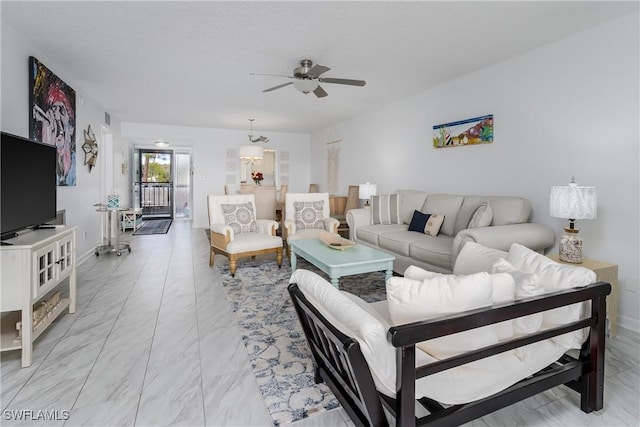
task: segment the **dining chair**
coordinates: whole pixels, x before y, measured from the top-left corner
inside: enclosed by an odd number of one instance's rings
[[[331,216],[336,219],[340,222],[338,228],[338,232],[344,237],[348,237],[349,233],[349,230],[346,219],[346,214],[349,210],[358,208],[359,204],[359,185],[349,185],[347,197],[345,205],[344,210]]]
[[[276,191],[275,187],[268,188],[256,187],[254,191],[256,207],[256,219],[263,219],[276,220]]]

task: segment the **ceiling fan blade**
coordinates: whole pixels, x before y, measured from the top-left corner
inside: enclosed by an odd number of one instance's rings
[[[319,98],[325,97],[329,94],[320,86],[319,86],[312,92]]]
[[[358,86],[365,86],[366,82],[363,80],[341,79],[342,78],[319,78],[318,80],[324,83],[329,83],[340,84]]]
[[[292,82],[286,82],[288,83],[281,84],[264,90],[261,92],[269,92],[286,86],[291,85],[294,83]]]
[[[326,72],[330,70],[330,68],[322,65],[316,64],[308,71],[308,75],[312,77],[313,78],[317,77]]]
[[[293,78],[291,79],[296,78],[293,76],[276,74],[262,73],[250,73],[250,75],[261,76],[271,76],[278,77]]]

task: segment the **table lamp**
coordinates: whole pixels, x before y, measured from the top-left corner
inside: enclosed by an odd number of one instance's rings
[[[573,263],[582,263],[583,245],[583,240],[578,234],[579,230],[575,226],[575,220],[592,219],[596,219],[597,195],[596,187],[590,187],[578,186],[573,177],[571,181],[567,186],[552,186],[550,193],[550,216],[569,220],[569,228],[564,228],[565,233],[560,240],[559,251],[559,259],[564,262]]]
[[[369,207],[370,206],[369,201],[370,197],[376,195],[376,193],[377,189],[375,184],[371,184],[367,182],[367,183],[359,185],[359,199],[364,200],[365,200],[365,207]]]

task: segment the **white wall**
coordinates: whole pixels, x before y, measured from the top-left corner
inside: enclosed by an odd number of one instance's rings
[[[193,228],[208,228],[206,201],[207,194],[223,194],[226,177],[230,172],[226,171],[227,161],[227,149],[235,149],[236,153],[240,146],[249,144],[248,130],[237,130],[160,125],[124,122],[122,126],[122,136],[136,145],[151,145],[154,140],[163,139],[169,141],[172,147],[191,147],[193,157]],[[307,192],[309,183],[310,139],[309,134],[266,132],[258,132],[271,140],[264,147],[289,153],[289,192]],[[236,156],[236,169],[235,173],[239,184],[240,174],[240,161]]]
[[[63,64],[59,64],[54,60],[34,47],[10,26],[2,21],[1,30],[1,130],[27,138],[29,126],[28,61],[29,56],[34,56],[76,91],[76,186],[68,187],[57,187],[57,208],[66,210],[66,224],[77,226],[77,256],[81,259],[93,255],[95,246],[102,242],[101,215],[92,204],[100,202],[100,157],[104,152],[99,151],[97,165],[91,172],[84,164],[84,153],[81,147],[84,142],[84,131],[90,123],[96,136],[99,150],[103,148],[101,138],[101,127],[103,123],[105,109],[71,79],[67,78],[68,73]],[[112,116],[111,129],[117,144],[119,134],[119,122]],[[24,159],[25,165],[29,159]]]
[[[598,187],[598,216],[597,220],[577,222],[584,240],[586,257],[619,264],[620,294],[620,325],[639,330],[639,172],[639,21],[636,13],[590,29],[560,41],[511,59],[323,130],[312,134],[312,157],[320,160],[312,164],[311,179],[327,186],[326,141],[341,138],[339,186],[345,195],[349,185],[370,181],[378,185],[378,194],[389,193],[401,188],[421,189],[431,192],[519,195],[529,198],[533,206],[532,221],[549,225],[556,231],[558,240],[567,221],[548,217],[549,186],[566,184],[573,175],[580,184]],[[485,145],[437,149],[431,147],[433,125],[479,116],[494,114],[494,143]]]

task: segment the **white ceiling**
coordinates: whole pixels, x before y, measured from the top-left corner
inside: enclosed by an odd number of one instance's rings
[[[237,129],[248,128],[248,118],[255,118],[254,130],[310,132],[421,91],[637,9],[638,1],[494,2],[396,2],[263,2],[170,1],[166,2],[102,1],[30,2],[2,0],[1,19],[33,43],[54,64],[53,71],[64,75],[79,93],[89,95],[122,121]],[[323,98],[303,94],[290,86],[264,94],[261,90],[289,81],[285,78],[249,75],[253,72],[289,75],[304,57],[333,68],[322,76],[366,80],[366,87],[321,84],[330,96]]]

